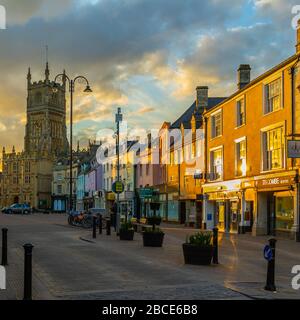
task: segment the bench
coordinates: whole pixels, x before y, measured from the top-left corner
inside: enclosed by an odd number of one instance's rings
[[[133,218],[132,217],[131,222],[133,226],[135,231],[137,232],[141,232],[148,228],[152,228],[152,226],[147,224],[147,218],[140,218],[139,222],[138,222],[137,218]]]

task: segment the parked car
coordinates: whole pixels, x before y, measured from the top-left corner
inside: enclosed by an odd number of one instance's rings
[[[2,209],[2,212],[8,214],[28,214],[32,213],[32,208],[27,204],[22,204],[16,203],[8,207]]]

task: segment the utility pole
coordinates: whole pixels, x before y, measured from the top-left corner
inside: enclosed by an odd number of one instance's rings
[[[117,112],[115,121],[117,125],[116,147],[117,159],[117,182],[120,182],[120,138],[120,121],[121,123],[123,119],[123,115],[121,113],[121,108],[118,108],[118,112]],[[117,233],[119,233],[120,223],[120,210],[119,195],[119,191],[117,194],[117,204],[116,223],[116,229]]]

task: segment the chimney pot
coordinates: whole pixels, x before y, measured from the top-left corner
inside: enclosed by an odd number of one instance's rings
[[[196,89],[196,108],[198,108],[203,111],[208,107],[208,86],[198,86]]]
[[[251,68],[249,64],[241,64],[238,69],[238,83],[237,85],[239,90],[246,86],[246,85],[250,83],[250,80]]]

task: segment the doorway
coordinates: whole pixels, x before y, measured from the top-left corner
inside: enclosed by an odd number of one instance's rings
[[[275,205],[275,198],[273,192],[268,192],[267,195],[267,234],[270,235],[275,236],[276,234],[276,224]]]
[[[180,204],[179,218],[180,224],[185,224],[186,220],[186,205],[185,201],[181,201]]]

